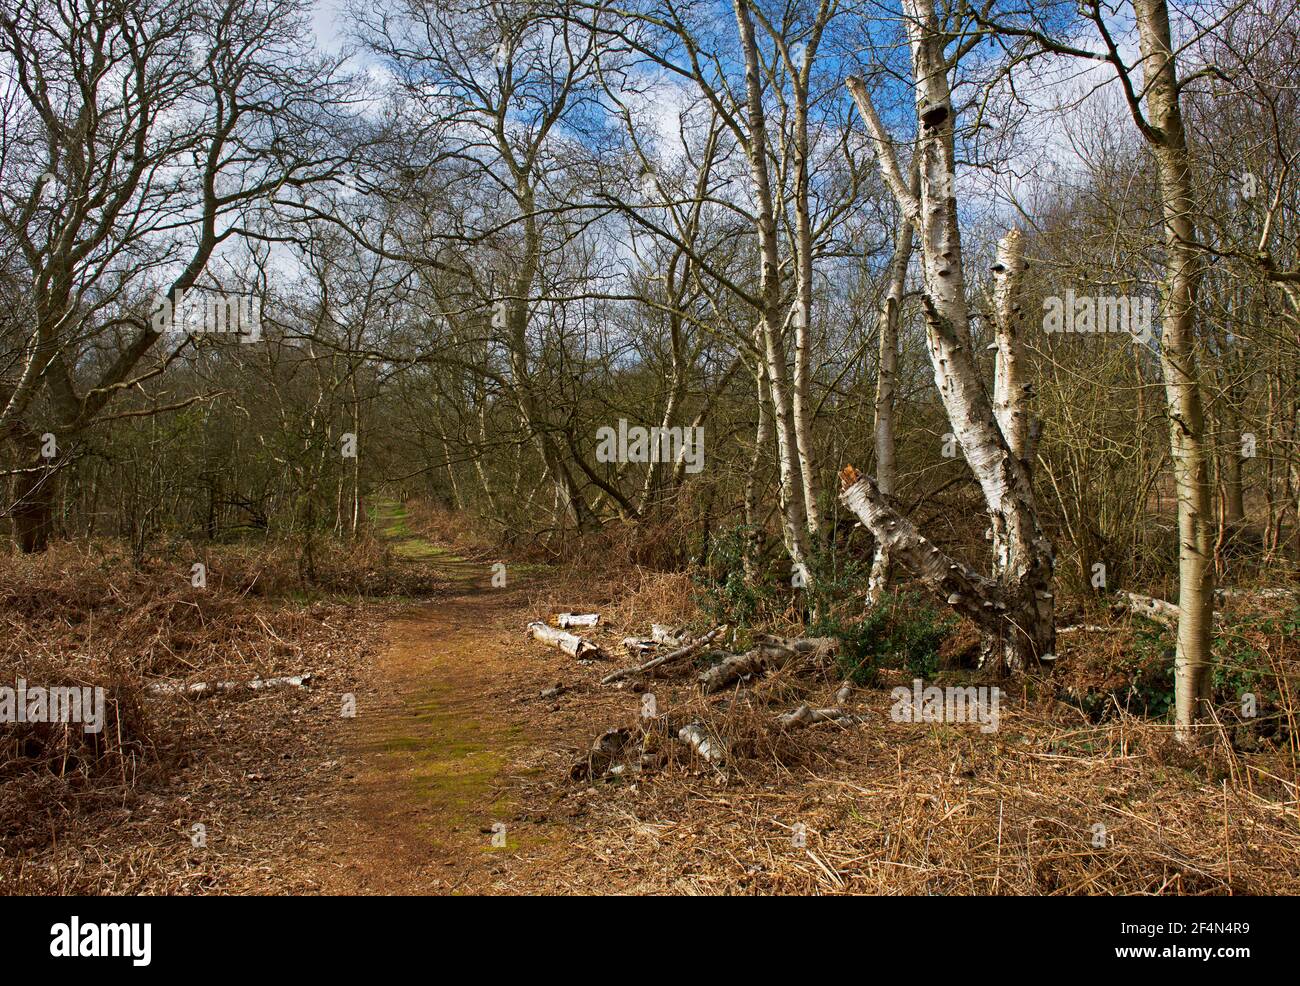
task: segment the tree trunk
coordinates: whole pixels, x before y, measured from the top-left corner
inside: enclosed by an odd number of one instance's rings
[[[913,247],[914,227],[911,221],[903,218],[897,234],[879,319],[878,375],[874,409],[874,439],[876,458],[876,483],[881,493],[888,498],[896,495],[897,475],[894,411],[901,309]],[[892,564],[887,545],[878,539],[875,549],[868,583],[867,606],[875,606],[889,587]],[[918,194],[917,177],[913,171],[912,188],[914,194]]]
[[[811,357],[811,328],[813,297],[813,244],[809,198],[807,103],[806,79],[795,84],[795,127],[796,183],[795,194],[796,308],[794,313],[795,341],[793,395],[793,415],[808,534],[815,544],[820,536],[821,522],[812,445],[812,425],[810,419],[809,364]],[[810,53],[805,56],[806,62],[811,62]]]
[[[774,205],[767,163],[767,138],[766,119],[762,101],[762,82],[752,21],[745,0],[735,0],[735,9],[745,62],[749,132],[746,149],[757,203],[756,220],[760,251],[761,275],[761,300],[760,323],[776,440],[783,525],[787,549],[795,566],[806,573],[809,554],[808,527],[804,486],[791,407],[781,307],[781,273]]]
[[[1245,518],[1243,475],[1243,460],[1241,456],[1241,430],[1233,427],[1226,434],[1226,443],[1221,458],[1223,485],[1224,520],[1230,525],[1241,524]]]
[[[1163,286],[1160,352],[1165,387],[1178,513],[1179,565],[1179,617],[1175,662],[1175,721],[1178,738],[1188,740],[1209,696],[1209,665],[1214,577],[1211,562],[1213,520],[1204,437],[1205,425],[1195,357],[1195,309],[1200,270],[1196,251],[1191,170],[1180,108],[1176,64],[1172,49],[1168,10],[1164,0],[1135,0],[1134,7],[1143,61],[1148,113],[1154,132],[1148,134],[1155,156],[1165,224],[1166,278]]]
[[[538,398],[529,365],[528,328],[530,319],[529,300],[535,284],[542,257],[542,235],[537,223],[535,198],[530,175],[516,170],[515,197],[522,215],[524,247],[518,273],[511,281],[513,297],[504,300],[504,325],[516,400],[523,421],[531,434],[541,460],[553,479],[557,510],[563,519],[570,520],[579,531],[592,527],[591,514],[567,464],[563,460],[551,423],[542,409],[544,405]]]
[[[922,253],[927,341],[936,383],[949,421],[966,460],[981,487],[990,517],[995,548],[994,579],[973,579],[932,544],[886,502],[875,485],[850,468],[844,471],[842,499],[903,564],[981,627],[986,653],[998,655],[1007,668],[1020,669],[1054,654],[1052,573],[1054,563],[1051,545],[1042,528],[1028,472],[1005,438],[973,358],[953,176],[954,171],[953,114],[943,33],[930,0],[907,0],[905,4],[912,53],[919,132],[916,156],[920,185],[919,200],[904,183],[892,143],[861,80],[852,77],[846,82],[869,130],[885,180],[906,216],[917,224]],[[950,580],[962,583],[961,588],[949,588]]]
[[[15,475],[13,486],[12,530],[14,544],[22,553],[40,553],[46,550],[53,527],[56,479],[54,471],[46,466],[30,472],[23,472]]]
[[[755,388],[758,399],[758,410],[753,457],[748,470],[744,494],[744,507],[745,536],[743,565],[747,584],[755,583],[759,575],[759,564],[764,538],[763,523],[758,511],[758,503],[764,451],[770,439],[771,426],[768,412],[769,400],[764,369],[760,361],[755,370]]]
[[[1012,229],[1001,239],[993,270],[994,284],[994,322],[997,350],[994,387],[994,411],[1010,451],[1020,459],[1027,471],[1033,473],[1027,456],[1031,431],[1031,417],[1026,406],[1027,386],[1023,372],[1023,343],[1019,292],[1025,266],[1023,238],[1018,229]]]

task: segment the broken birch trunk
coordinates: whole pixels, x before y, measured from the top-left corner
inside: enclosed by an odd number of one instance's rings
[[[624,649],[629,655],[635,658],[642,658],[655,651],[658,646],[656,642],[648,638],[626,637],[621,642]]]
[[[742,678],[784,666],[799,656],[799,652],[792,648],[765,642],[747,652],[729,657],[701,673],[699,679],[702,689],[706,694],[718,691]]]
[[[541,621],[534,621],[528,624],[528,631],[533,638],[549,646],[557,648],[578,659],[604,659],[605,655],[599,646],[575,634],[554,628]]]
[[[157,681],[148,684],[145,688],[146,694],[157,695],[176,695],[188,697],[201,697],[212,694],[245,690],[258,691],[282,687],[306,688],[310,685],[313,675],[309,673],[299,675],[275,677],[264,679],[254,679],[242,682],[225,681],[217,682],[200,682],[188,684],[181,682]]]
[[[1176,627],[1180,617],[1180,612],[1178,606],[1163,600],[1131,592],[1121,592],[1117,594],[1123,607],[1134,613],[1163,624]]]
[[[724,631],[725,626],[718,626],[707,633],[670,652],[638,666],[613,672],[602,679],[601,684],[610,684],[636,674],[645,673],[693,655],[711,642]]]
[[[1274,587],[1274,588],[1243,589],[1229,588],[1219,588],[1215,590],[1215,598],[1217,603],[1222,603],[1229,599],[1238,598],[1243,598],[1251,600],[1270,600],[1281,599],[1292,600],[1296,598],[1298,591],[1287,588]]]
[[[883,541],[893,557],[954,610],[972,621],[981,631],[985,659],[1000,658],[1006,668],[1020,670],[1033,663],[1054,658],[1054,631],[1052,623],[1051,560],[1049,555],[1028,566],[1022,575],[1018,568],[1003,568],[1001,579],[993,579],[956,560],[925,538],[910,520],[892,508],[869,479],[850,466],[841,471],[842,502],[861,519],[877,539]]]
[[[1175,628],[1180,624],[1181,611],[1179,606],[1164,600],[1132,592],[1120,591],[1117,595],[1120,607],[1133,613]],[[1264,599],[1292,599],[1296,596],[1292,590],[1282,589],[1268,589],[1254,590],[1216,589],[1214,597],[1216,604],[1221,605],[1231,598]],[[1216,614],[1211,615],[1216,622],[1221,618]]]
[[[1027,465],[1012,445],[1020,442],[1030,390],[1017,384],[1018,283],[1024,263],[1007,261],[1020,247],[1018,236],[1009,235],[1000,247],[995,269],[1002,405],[996,412],[974,360],[955,188],[954,115],[945,47],[948,42],[931,0],[903,0],[911,49],[918,133],[914,164],[919,181],[919,194],[903,179],[891,134],[885,129],[862,79],[853,76],[845,81],[865,123],[884,179],[904,215],[918,230],[924,278],[922,296],[928,350],[936,384],[954,437],[984,496],[993,533],[993,577],[984,575],[947,556],[894,507],[871,480],[849,466],[841,472],[842,499],[888,553],[981,630],[983,661],[1018,670],[1054,653],[1052,573],[1054,564],[1052,547],[1042,527]]]
[[[721,766],[725,761],[727,754],[725,744],[711,733],[703,724],[697,722],[688,725],[679,730],[678,737],[682,742],[690,746],[700,757],[716,767]]]
[[[576,627],[596,627],[599,622],[599,615],[595,613],[570,613],[566,612],[559,614],[556,618],[556,625],[562,629],[568,629]]]
[[[668,626],[659,624],[651,624],[651,641],[656,644],[676,647],[681,645],[685,642],[681,636],[680,632]]]
[[[844,725],[858,724],[867,720],[863,717],[844,712],[841,708],[833,707],[815,709],[805,703],[791,712],[777,716],[776,723],[783,728],[801,728],[820,722],[834,722]]]
[[[783,637],[766,634],[758,634],[755,639],[755,644],[764,644],[791,649],[802,657],[810,657],[820,661],[834,656],[840,645],[839,639],[832,637]]]

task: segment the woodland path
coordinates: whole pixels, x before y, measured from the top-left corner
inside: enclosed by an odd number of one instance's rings
[[[553,893],[572,845],[563,824],[551,821],[548,812],[524,812],[515,797],[522,783],[541,773],[539,761],[569,741],[583,743],[579,730],[554,724],[521,696],[536,697],[554,672],[530,662],[522,628],[532,618],[528,577],[511,569],[505,588],[491,586],[492,562],[469,562],[408,531],[401,505],[387,502],[378,506],[376,528],[399,556],[453,582],[451,591],[437,600],[416,603],[392,619],[386,629],[387,644],[374,669],[374,688],[357,695],[357,711],[344,759],[356,767],[343,808],[327,821],[327,842],[313,874],[323,893],[371,894],[527,893],[544,888]],[[505,824],[506,846],[493,846],[493,825]]]

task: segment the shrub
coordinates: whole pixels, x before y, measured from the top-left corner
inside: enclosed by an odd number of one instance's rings
[[[711,540],[706,564],[692,571],[692,580],[696,586],[698,604],[713,623],[724,623],[739,629],[753,626],[769,616],[778,597],[778,587],[771,574],[765,571],[752,581],[747,581],[744,574],[744,552],[752,530],[743,524],[716,533]]]
[[[913,677],[930,678],[939,667],[939,650],[946,636],[956,628],[957,619],[941,612],[920,593],[903,591],[886,593],[877,606],[868,611],[860,621],[846,625],[842,620],[830,619],[819,622],[814,632],[840,638],[842,645],[837,659],[843,677],[861,685],[871,685],[880,668],[906,669]]]

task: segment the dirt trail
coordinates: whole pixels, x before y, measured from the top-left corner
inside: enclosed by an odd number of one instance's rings
[[[371,691],[357,694],[357,713],[344,762],[354,766],[345,814],[329,821],[330,841],[315,873],[324,893],[410,894],[521,891],[520,850],[525,850],[524,869],[545,865],[545,847],[557,834],[548,824],[515,825],[519,810],[509,791],[529,768],[520,764],[539,750],[553,749],[559,734],[538,729],[516,702],[520,694],[537,695],[539,670],[521,662],[522,629],[528,618],[527,580],[511,570],[506,588],[492,587],[490,562],[467,562],[408,532],[400,505],[383,504],[377,517],[378,527],[400,556],[454,581],[452,596],[414,605],[388,623],[389,644],[377,662]],[[506,846],[493,846],[493,823],[506,824]]]

